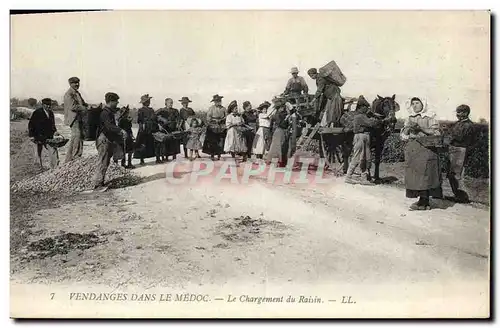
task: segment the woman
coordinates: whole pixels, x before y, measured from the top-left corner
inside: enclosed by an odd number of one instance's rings
[[[177,130],[184,131],[188,130],[190,126],[190,122],[187,122],[189,118],[195,117],[195,113],[193,109],[189,107],[189,103],[193,102],[189,99],[189,97],[184,96],[186,97],[182,97],[179,101],[181,103],[182,107],[179,112],[180,120],[179,125],[179,129]],[[189,139],[189,134],[185,133],[182,139],[184,154],[184,158],[188,158],[187,147],[187,143]]]
[[[275,110],[269,112],[267,111],[271,104],[266,101],[260,105],[259,105],[258,109],[260,112],[258,116],[258,128],[255,136],[253,142],[252,149],[252,153],[255,154],[258,159],[262,159],[265,151],[269,150],[270,145],[272,137],[271,130],[271,117],[275,114]]]
[[[179,124],[180,118],[179,111],[175,108],[173,108],[173,100],[170,98],[165,98],[165,108],[160,109],[157,113],[158,118],[159,118],[158,122],[167,133],[172,133],[178,131]],[[180,154],[180,139],[168,138],[163,144],[163,156],[162,161],[168,161],[169,156],[172,156],[172,160],[176,160],[177,154]]]
[[[251,128],[245,134],[247,149],[247,157],[251,159],[252,151],[252,147],[255,136],[257,130],[257,126],[258,114],[256,110],[252,108],[252,104],[248,101],[243,102],[243,114],[241,115],[246,125]]]
[[[242,117],[238,112],[237,101],[232,101],[228,107],[228,115],[226,118],[226,126],[227,132],[224,145],[224,152],[228,153],[229,152],[234,159],[236,154],[240,154],[243,155],[243,161],[246,161],[247,157],[247,150],[246,139],[242,131],[242,126],[244,125],[244,121]]]
[[[415,198],[420,197],[418,201],[410,206],[410,210],[429,210],[430,206],[429,197],[442,198],[441,177],[439,158],[436,148],[425,146],[424,139],[428,136],[436,136],[440,135],[439,126],[438,122],[435,118],[433,113],[429,113],[427,109],[427,103],[419,98],[413,97],[407,105],[410,114],[401,133],[402,140],[409,140],[405,149],[405,177],[406,197],[411,198]]]
[[[152,97],[147,94],[140,97],[142,98],[140,102],[144,106],[138,110],[137,122],[139,126],[136,142],[136,149],[134,153],[134,158],[139,158],[141,166],[145,164],[144,159],[154,157],[156,157],[156,162],[160,163],[160,149],[157,142],[155,140],[153,134],[159,130],[155,111],[150,106]]]
[[[215,104],[209,108],[206,115],[207,125],[207,129],[203,145],[203,153],[209,154],[212,160],[215,160],[215,155],[217,155],[217,159],[220,160],[221,155],[224,151],[224,147],[226,132],[225,126],[226,116],[227,115],[226,110],[222,105],[222,98],[224,97],[217,94],[213,96],[212,102]]]
[[[127,133],[127,137],[126,137],[123,149],[115,150],[116,159],[115,164],[120,157],[121,160],[121,166],[122,166],[128,169],[136,168],[132,164],[132,159],[134,148],[134,140],[132,128],[132,118],[129,116],[130,110],[128,106],[122,108],[119,113],[117,122],[119,127]],[[125,165],[125,153],[128,156],[127,161],[127,165]],[[123,152],[124,149],[124,153],[121,157],[120,151]]]
[[[272,136],[272,140],[269,151],[266,158],[268,163],[277,158],[279,167],[285,167],[287,163],[287,159],[289,144],[289,135],[288,131],[289,125],[289,119],[285,104],[285,100],[280,98],[273,99],[275,111],[276,111],[272,117],[271,122],[274,126],[274,130]]]

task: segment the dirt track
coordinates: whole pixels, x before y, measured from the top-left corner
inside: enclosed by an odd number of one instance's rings
[[[83,196],[71,203],[33,213],[30,242],[67,233],[94,233],[102,242],[88,249],[74,249],[65,254],[27,261],[21,259],[30,252],[26,249],[11,260],[12,283],[92,285],[97,284],[114,288],[141,286],[145,288],[200,286],[252,286],[259,289],[286,284],[318,286],[330,284],[350,284],[359,286],[394,285],[412,286],[416,283],[438,286],[456,282],[455,288],[462,283],[474,283],[473,293],[482,294],[486,303],[489,280],[489,210],[445,202],[438,203],[441,208],[423,212],[408,212],[410,202],[400,189],[388,186],[373,186],[347,185],[339,178],[324,186],[300,185],[272,185],[257,179],[248,185],[213,184],[173,185],[165,181],[165,165],[146,165],[133,171],[149,179],[145,183],[96,195]],[[84,151],[95,152],[90,142]]]

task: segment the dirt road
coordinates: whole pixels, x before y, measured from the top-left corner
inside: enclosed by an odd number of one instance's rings
[[[487,315],[489,286],[489,210],[470,206],[443,202],[433,211],[408,212],[410,202],[399,189],[388,186],[345,185],[340,177],[324,185],[274,185],[258,179],[247,185],[216,184],[172,185],[165,180],[165,165],[147,165],[133,170],[148,179],[144,183],[98,195],[83,196],[73,202],[32,213],[30,242],[67,233],[93,233],[101,241],[88,249],[73,248],[66,254],[26,260],[27,248],[11,260],[11,287],[21,294],[26,283],[42,288],[46,284],[87,288],[98,285],[111,291],[130,288],[187,290],[191,288],[261,293],[289,290],[307,290],[310,295],[330,293],[332,289],[353,293],[372,305],[365,313],[386,313],[375,310],[381,305],[380,297],[384,297],[394,312],[418,316],[435,311],[452,300],[464,305],[462,312],[455,312],[457,307],[449,307],[447,314],[465,315],[468,311]],[[427,298],[425,312],[418,312],[416,306]],[[93,147],[86,146],[87,154],[95,151]],[[396,312],[398,304],[405,307]]]

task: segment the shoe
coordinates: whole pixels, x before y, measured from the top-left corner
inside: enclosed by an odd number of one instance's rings
[[[357,184],[360,182],[352,178],[352,176],[349,176],[345,178],[345,183],[350,184]]]
[[[415,202],[417,203],[413,203],[409,208],[409,211],[418,211],[429,210],[431,209],[429,205],[422,205],[418,203],[420,202]]]
[[[105,192],[108,188],[108,187],[101,185],[102,186],[98,186],[94,187],[93,192]]]
[[[145,164],[144,160],[141,160],[140,163],[140,165],[145,165]]]

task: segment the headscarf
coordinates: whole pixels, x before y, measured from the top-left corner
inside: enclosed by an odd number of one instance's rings
[[[420,115],[423,117],[428,117],[432,118],[435,117],[435,113],[429,111],[428,108],[428,104],[426,99],[425,98],[417,97],[411,97],[413,98],[409,98],[406,102],[406,107],[409,113],[409,116],[413,116]],[[419,100],[422,104],[422,111],[418,113],[415,113],[411,104],[413,99],[414,100]]]

